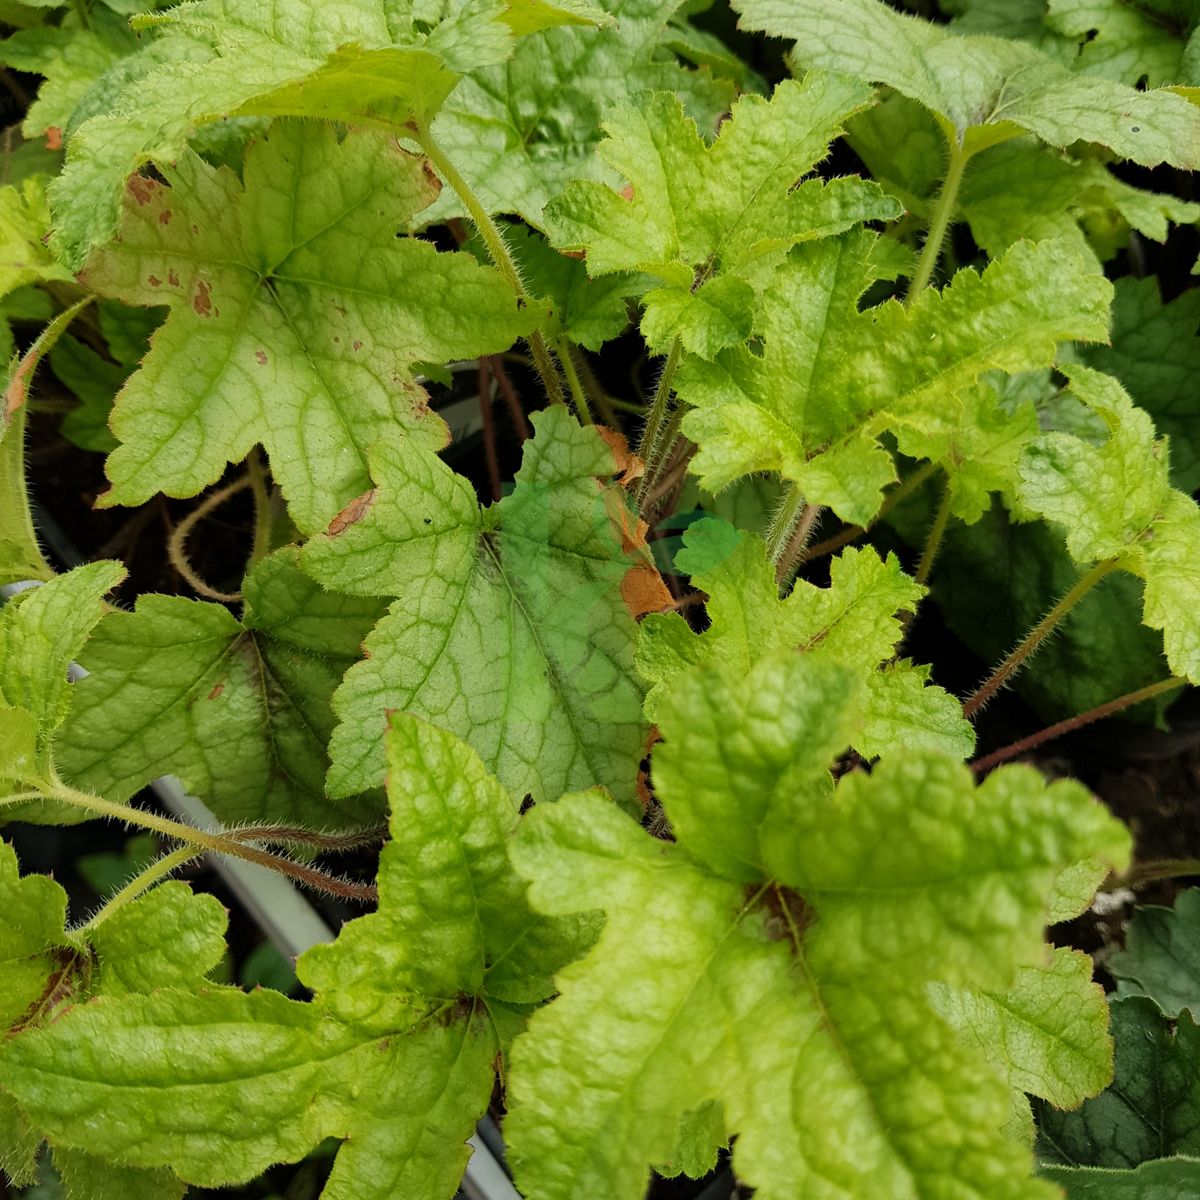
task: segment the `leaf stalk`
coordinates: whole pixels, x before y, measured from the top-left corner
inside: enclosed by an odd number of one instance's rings
[[[1076,583],[1046,614],[982,685],[963,704],[963,716],[969,719],[974,716],[1012,677],[1048,636],[1090,590],[1107,575],[1118,568],[1121,560],[1114,558],[1097,563],[1079,579]]]

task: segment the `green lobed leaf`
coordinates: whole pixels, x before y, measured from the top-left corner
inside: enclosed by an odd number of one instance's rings
[[[1200,486],[1200,423],[1194,405],[1195,380],[1200,369],[1200,342],[1196,337],[1200,324],[1200,291],[1186,291],[1167,304],[1161,301],[1155,279],[1126,276],[1115,282],[1111,344],[1081,348],[1081,359],[1088,365],[1118,378],[1138,406],[1150,413],[1159,432],[1170,438],[1171,482],[1182,491],[1191,492]]]
[[[1172,1026],[1149,998],[1129,997],[1111,1003],[1112,1032],[1115,1045],[1115,1078],[1111,1087],[1073,1112],[1060,1112],[1040,1104],[1036,1106],[1039,1128],[1038,1154],[1046,1163],[1129,1170],[1146,1161],[1180,1155],[1196,1156],[1200,1141],[1200,1074],[1197,1070],[1197,1056],[1200,1052],[1200,1029],[1187,1012]]]
[[[1026,1153],[999,1132],[1009,1108],[1002,1080],[934,1014],[924,992],[930,980],[1006,988],[1017,966],[1038,958],[1048,895],[1060,866],[1093,853],[1124,859],[1128,838],[1075,784],[1047,786],[1028,769],[1004,769],[975,790],[965,767],[935,756],[916,753],[843,779],[836,790],[773,788],[775,812],[761,837],[761,855],[773,872],[750,886],[712,873],[691,856],[688,832],[673,843],[658,842],[601,796],[581,796],[537,807],[527,816],[513,849],[514,864],[531,880],[531,902],[542,912],[560,914],[604,908],[606,925],[589,956],[558,973],[559,997],[535,1014],[513,1048],[506,1131],[519,1186],[547,1200],[580,1194],[642,1196],[649,1163],[671,1160],[683,1117],[707,1101],[722,1102],[737,1174],[767,1200],[804,1195],[933,1197],[953,1185],[987,1196],[1048,1196],[1029,1179]],[[709,786],[726,800],[709,806],[699,853],[708,858],[718,837],[745,828],[738,763],[729,763]],[[833,673],[801,657],[778,660],[780,695]],[[741,689],[742,706],[727,707],[723,741],[732,748],[746,731],[738,717],[765,683],[761,672]],[[658,792],[668,816],[690,803],[688,792],[669,784]],[[938,1113],[974,1113],[970,1141]],[[807,731],[798,711],[790,726],[793,750],[802,754]]]
[[[899,216],[900,206],[872,184],[856,179],[796,184],[822,158],[848,118],[869,103],[870,90],[847,78],[814,73],[801,84],[785,80],[767,101],[752,95],[741,97],[713,144],[708,147],[674,95],[656,93],[644,103],[613,108],[603,125],[608,135],[597,151],[610,168],[628,182],[623,192],[594,181],[575,181],[544,210],[551,240],[562,249],[585,252],[589,274],[595,277],[618,271],[646,272],[666,285],[646,294],[643,331],[652,348],[663,352],[677,335],[687,350],[709,358],[722,349],[742,343],[750,333],[754,302],[752,282],[792,244],[837,233],[861,221]]]
[[[886,429],[898,430],[903,450],[905,430],[914,429],[917,439],[961,428],[961,397],[989,370],[1019,371],[1053,362],[1059,340],[1104,338],[1110,288],[1077,248],[1059,243],[1018,244],[980,273],[961,271],[941,293],[932,289],[906,308],[893,301],[860,312],[857,304],[876,274],[872,261],[880,242],[870,233],[859,231],[796,249],[764,295],[757,331],[765,343],[761,356],[745,348],[722,353],[712,366],[691,359],[677,377],[679,394],[697,410],[685,416],[683,430],[700,448],[692,465],[703,487],[716,491],[746,473],[771,470],[796,483],[809,502],[829,507],[849,523],[867,524],[878,510],[882,488],[896,478],[891,457],[875,440]]]
[[[1011,989],[1001,993],[937,986],[932,993],[934,1005],[942,1017],[950,1022],[967,1042],[1004,1068],[1008,1082],[1017,1094],[1035,1095],[1062,1109],[1076,1108],[1087,1098],[1101,1092],[1113,1077],[1113,1047],[1108,1031],[1108,1009],[1103,990],[1092,981],[1093,965],[1090,955],[1061,947],[1047,953],[1048,962],[1021,967]]]
[[[247,152],[243,184],[229,169],[211,169],[190,153],[165,172],[171,186],[135,176],[126,193],[121,238],[91,257],[83,278],[103,294],[139,305],[170,304],[171,315],[117,400],[110,425],[121,445],[107,460],[111,487],[100,504],[139,504],[160,490],[170,495],[193,495],[261,441],[295,522],[307,534],[324,527],[345,504],[368,485],[365,450],[398,425],[434,449],[449,436],[413,375],[414,364],[499,352],[534,325],[534,313],[518,311],[511,289],[499,274],[463,254],[438,252],[426,242],[395,237],[398,224],[437,193],[423,163],[377,132],[350,132],[340,142],[333,127],[293,122],[278,124]]]
[[[46,248],[43,239],[50,229],[50,213],[45,197],[44,180],[34,175],[17,185],[0,186],[0,295],[5,295],[24,285],[44,280],[71,281],[71,274],[60,266]]]
[[[73,783],[117,801],[127,800],[158,775],[174,773],[225,822],[255,820],[343,827],[368,823],[378,810],[373,796],[335,805],[325,797],[326,745],[335,722],[329,700],[346,669],[360,656],[360,644],[385,607],[380,602],[326,592],[299,570],[297,549],[285,547],[253,567],[244,582],[245,610],[241,622],[220,604],[156,595],[140,596],[134,612],[110,612],[80,659],[90,674],[76,685],[74,707],[56,742],[55,751],[62,771]]]
[[[333,701],[340,722],[331,742],[330,794],[340,797],[377,785],[383,773],[382,740],[386,710],[410,711],[460,735],[513,795],[552,798],[566,789],[603,785],[624,801],[632,799],[646,732],[641,716],[642,692],[631,663],[637,630],[622,595],[626,579],[655,578],[622,489],[601,483],[619,470],[612,451],[594,430],[580,427],[561,405],[531,416],[537,435],[527,444],[514,491],[496,506],[481,512],[469,483],[408,440],[382,442],[374,455],[377,487],[304,550],[303,566],[326,586],[356,594],[397,597],[366,643],[367,659],[351,669]]]
[[[649,614],[641,625],[636,663],[651,686],[646,699],[647,717],[658,722],[684,671],[697,664],[711,663],[746,673],[760,659],[793,649],[812,659],[836,664],[855,678],[862,687],[860,719],[842,730],[849,744],[870,758],[902,734],[906,745],[967,756],[973,747],[973,733],[962,719],[959,703],[939,687],[927,687],[921,671],[906,662],[880,669],[894,654],[902,633],[902,614],[913,612],[924,590],[902,571],[894,555],[881,560],[872,549],[848,549],[830,561],[830,586],[824,589],[799,579],[786,599],[781,600],[762,540],[710,518],[691,524],[675,562],[708,597],[709,629],[696,636],[679,613]]]
[[[973,152],[1027,131],[1060,148],[1081,140],[1098,143],[1133,161],[1149,166],[1165,162],[1187,169],[1200,167],[1200,112],[1181,97],[1165,91],[1141,92],[1110,80],[1074,72],[1026,44],[997,38],[957,34],[915,16],[900,13],[880,0],[841,0],[834,10],[820,0],[738,0],[742,27],[795,40],[794,60],[802,66],[839,71],[891,87],[930,109],[949,138]]]
[[[86,27],[66,21],[59,25],[45,25],[18,31],[0,42],[0,62],[18,71],[45,76],[36,97],[25,114],[20,128],[26,137],[34,138],[54,128],[60,137],[67,128],[77,107],[90,88],[118,61],[136,48],[137,42],[126,24],[113,14],[101,9],[96,11]]]
[[[248,1180],[276,1161],[299,1159],[326,1136],[358,1135],[336,1163],[325,1198],[386,1197],[424,1139],[437,1141],[442,1157],[426,1160],[427,1175],[413,1196],[450,1196],[466,1158],[466,1148],[447,1154],[445,1145],[466,1137],[490,1086],[493,1043],[478,1014],[444,1024],[428,1017],[415,1036],[391,1036],[330,1020],[318,1005],[291,1001],[274,992],[215,989],[193,994],[174,990],[115,998],[74,1009],[65,1019],[9,1042],[0,1055],[0,1080],[53,1142],[125,1165],[153,1168],[169,1165],[186,1181],[211,1186]],[[107,1103],[116,1090],[120,1104]]]
[[[1173,909],[1149,904],[1138,907],[1127,928],[1125,949],[1107,957],[1104,962],[1105,969],[1116,978],[1118,995],[1144,995],[1154,1000],[1165,1015],[1174,1019],[1185,1009],[1200,1014],[1200,890],[1190,889],[1177,895]]]
[[[60,975],[71,972],[73,956],[64,930],[67,898],[63,889],[47,876],[35,874],[20,876],[16,852],[6,843],[0,842],[0,894],[7,920],[0,932],[0,963],[3,967],[0,988],[0,1027],[7,1032],[13,1027],[37,1021],[41,1009],[52,1008],[56,1001],[56,989]],[[0,1132],[0,1153],[11,1138]]]
[[[1172,672],[1200,679],[1200,624],[1190,599],[1200,582],[1200,513],[1191,499],[1169,485],[1166,445],[1158,440],[1150,416],[1135,406],[1117,380],[1082,366],[1067,369],[1073,393],[1103,418],[1109,430],[1108,440],[1099,447],[1068,433],[1046,433],[1029,444],[1019,464],[1021,502],[1064,529],[1068,551],[1077,563],[1109,559],[1146,581],[1142,622],[1163,632],[1165,656]]]

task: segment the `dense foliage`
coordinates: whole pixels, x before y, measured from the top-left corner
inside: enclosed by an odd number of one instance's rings
[[[162,849],[90,916],[0,843],[0,1168],[20,1187],[52,1168],[73,1200],[178,1200],[189,1186],[240,1185],[337,1139],[325,1200],[450,1200],[477,1120],[497,1106],[517,1186],[532,1200],[636,1200],[653,1176],[706,1175],[721,1155],[762,1200],[1104,1200],[1200,1196],[1200,909],[1194,892],[1136,915],[1106,1000],[1088,955],[1045,930],[1088,911],[1098,886],[1199,869],[1132,863],[1130,834],[1080,783],[975,751],[984,706],[1011,683],[1045,723],[1125,708],[1154,722],[1200,666],[1200,402],[1196,397],[1198,292],[1146,273],[1146,250],[1200,220],[1191,173],[1200,168],[1200,6],[1187,0],[955,0],[919,16],[878,0],[731,0],[734,12],[676,0],[75,0],[0,0],[0,63],[23,123],[8,132],[0,199],[0,343],[10,360],[0,430],[0,584],[15,585],[0,612],[0,807],[14,824],[119,821],[159,836]],[[369,908],[299,959],[296,997],[217,981],[227,928],[220,903],[169,876],[207,853],[248,859]],[[31,429],[106,459],[97,508],[169,511],[179,595],[158,594],[108,553],[68,571],[40,543]],[[486,469],[472,478],[447,463],[459,363],[477,363]],[[244,578],[207,577],[194,550],[218,505],[247,504]],[[201,831],[135,802],[149,781],[176,775],[224,824]],[[964,698],[935,641],[957,636],[992,667]],[[323,855],[382,842],[373,881],[334,875]]]

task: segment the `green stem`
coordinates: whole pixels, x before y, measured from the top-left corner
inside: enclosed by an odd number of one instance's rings
[[[1133,888],[1160,881],[1200,875],[1200,859],[1159,860],[1134,865],[1122,876],[1117,877],[1113,882],[1118,885]]]
[[[519,302],[528,303],[529,299],[518,269],[504,241],[502,233],[480,200],[465,179],[433,139],[428,129],[421,129],[415,138],[429,160],[463,203],[482,238],[493,263],[510,284]],[[557,369],[539,330],[535,329],[527,336],[534,364],[549,398],[553,403],[565,403],[564,396]]]
[[[978,759],[970,764],[975,773],[983,773],[1002,763],[1076,730],[1141,703],[1185,686],[1188,681],[1182,678],[1171,677],[1132,691],[1078,715],[1065,719]]]
[[[673,381],[683,354],[682,344],[678,336],[673,342],[665,364],[660,375],[649,409],[637,453],[645,464],[645,471],[639,485],[637,499],[640,506],[657,475],[666,439],[664,435],[672,412]]]
[[[54,577],[54,572],[42,554],[31,515],[25,468],[25,429],[30,387],[34,373],[43,358],[53,347],[77,315],[97,297],[87,294],[50,321],[5,377],[3,395],[0,399],[0,539],[11,541],[20,547],[24,561],[20,566],[27,578],[46,581]]]
[[[951,138],[949,150],[949,163],[934,209],[925,242],[905,299],[905,305],[911,305],[929,284],[932,279],[954,213],[965,167],[973,155]]]
[[[570,344],[564,340],[556,345],[557,356],[568,385],[569,390],[581,423],[591,425],[593,421],[586,393],[572,357]]]
[[[969,719],[984,706],[1009,680],[1091,588],[1119,566],[1119,559],[1109,559],[1095,565],[1079,579],[1076,583],[1046,614],[976,692],[971,695],[963,705],[963,715]]]
[[[926,585],[943,542],[951,511],[951,492],[949,479],[946,479],[943,494],[920,559],[915,577],[916,582],[922,586]]]
[[[131,879],[117,892],[86,922],[73,932],[82,933],[93,930],[114,913],[182,866],[200,856],[202,852],[193,846],[184,846],[160,857]]]
[[[790,533],[777,560],[775,573],[777,586],[782,590],[787,588],[800,564],[809,539],[821,513],[821,506],[806,503],[797,515]]]
[[[271,545],[271,514],[270,499],[266,483],[264,467],[260,453],[255,446],[246,459],[247,476],[254,500],[254,520],[252,549],[247,567],[252,566],[270,553]]]
[[[791,484],[773,514],[764,536],[767,551],[773,563],[777,564],[805,505],[804,498],[795,485]]]

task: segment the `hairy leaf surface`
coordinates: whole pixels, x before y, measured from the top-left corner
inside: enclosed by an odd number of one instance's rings
[[[961,716],[959,703],[942,689],[926,685],[922,671],[906,661],[890,665],[902,633],[902,615],[912,613],[925,590],[904,574],[894,555],[881,560],[873,549],[849,549],[831,561],[828,589],[799,579],[786,599],[780,601],[772,567],[761,539],[710,518],[690,526],[675,560],[677,568],[691,576],[693,584],[708,594],[709,629],[696,636],[679,613],[651,614],[642,621],[637,658],[638,668],[651,685],[646,701],[646,714],[655,721],[686,669],[707,662],[745,673],[758,659],[792,649],[814,659],[839,664],[862,680],[861,717],[848,742],[863,755],[873,758],[893,743],[902,726],[905,744],[967,757],[974,745],[973,733]],[[762,717],[768,724],[772,717],[767,706]],[[709,735],[696,733],[701,742]]]
[[[794,57],[797,64],[842,72],[887,85],[924,105],[936,116],[948,138],[974,151],[1028,131],[1061,148],[1080,140],[1096,142],[1133,161],[1150,166],[1165,162],[1188,169],[1200,168],[1200,111],[1169,91],[1142,92],[1107,79],[1075,73],[1024,43],[955,33],[939,25],[897,11],[880,0],[841,0],[834,9],[820,0],[738,0],[742,26],[796,41]]]
[[[802,84],[785,80],[767,101],[752,95],[740,99],[712,145],[708,147],[674,96],[658,93],[639,105],[617,107],[607,118],[599,156],[627,182],[624,192],[592,181],[575,181],[545,209],[550,238],[562,249],[585,252],[590,275],[600,276],[617,271],[645,272],[663,284],[644,297],[643,330],[652,348],[664,351],[678,335],[687,349],[709,359],[719,350],[742,343],[750,333],[754,303],[753,281],[792,244],[841,232],[864,220],[898,217],[901,208],[873,184],[852,178],[796,184],[825,154],[847,119],[870,102],[870,90],[847,78],[814,73]]]
[[[857,231],[795,249],[765,294],[756,328],[765,343],[761,356],[744,347],[723,352],[711,366],[693,358],[679,375],[679,394],[697,409],[685,417],[683,429],[701,447],[692,465],[703,486],[715,491],[747,473],[771,470],[796,483],[809,502],[830,507],[846,521],[865,525],[878,510],[882,488],[895,479],[892,459],[876,439],[887,428],[903,432],[912,427],[919,437],[960,427],[961,396],[989,369],[1017,371],[1052,362],[1059,340],[1104,338],[1110,287],[1075,248],[1057,243],[1017,245],[980,275],[964,270],[941,293],[931,290],[906,308],[893,301],[860,312],[857,303],[878,272],[873,263],[879,243],[873,234]]]
[[[244,584],[245,610],[241,622],[220,604],[156,595],[141,596],[134,612],[110,612],[80,660],[91,674],[75,686],[76,704],[55,745],[60,765],[74,784],[123,802],[156,776],[173,772],[226,823],[260,820],[341,827],[369,822],[377,808],[369,798],[338,805],[325,799],[326,745],[335,722],[329,700],[347,668],[360,656],[360,644],[383,610],[382,602],[327,593],[298,570],[296,550],[288,547],[253,567]]]
[[[616,95],[635,95],[653,91],[677,94],[702,130],[710,134],[735,99],[736,88],[711,70],[688,70],[672,50],[681,26],[689,36],[694,32],[679,15],[680,0],[605,0],[603,7],[614,20],[597,31],[566,27],[543,30],[519,41],[509,62],[472,70],[452,92],[434,123],[433,132],[490,211],[515,214],[540,229],[545,204],[575,178],[610,179],[610,171],[594,152],[603,135],[601,121]],[[460,203],[446,192],[423,217],[429,221],[460,213]]]
[[[314,947],[298,963],[298,976],[318,994],[312,1003],[291,1001],[270,990],[198,989],[183,976],[150,994],[109,995],[7,1043],[0,1052],[0,1081],[55,1144],[128,1167],[170,1167],[188,1182],[210,1185],[250,1179],[274,1162],[298,1160],[326,1137],[343,1138],[323,1200],[449,1200],[467,1159],[466,1139],[490,1096],[497,1042],[486,1006],[540,999],[552,988],[549,976],[588,944],[590,921],[537,916],[525,903],[525,886],[507,862],[504,848],[518,821],[516,806],[468,747],[446,732],[397,714],[388,741],[392,840],[380,856],[380,912],[347,923],[335,943]],[[144,961],[125,964],[122,983],[140,982]],[[161,938],[170,925],[160,914],[153,928]],[[109,944],[133,930],[109,930]]]
[[[398,425],[434,449],[449,436],[412,375],[415,362],[447,360],[503,350],[534,324],[531,313],[518,311],[511,289],[500,275],[464,254],[437,252],[429,243],[396,237],[398,225],[437,192],[421,162],[378,133],[352,132],[339,142],[332,127],[282,122],[248,152],[243,183],[229,169],[212,169],[189,153],[167,172],[169,187],[139,176],[129,183],[120,239],[91,258],[84,277],[92,287],[129,303],[172,307],[148,357],[118,398],[110,424],[121,445],[107,460],[112,487],[101,504],[137,504],[161,490],[171,495],[193,495],[261,441],[298,527],[308,534],[321,528],[368,483],[365,450]]]
[[[602,482],[619,470],[612,451],[595,430],[580,427],[560,405],[532,416],[537,436],[528,443],[513,493],[482,512],[468,482],[408,440],[384,442],[374,458],[378,487],[305,550],[304,567],[328,587],[359,595],[397,597],[366,643],[367,659],[351,669],[333,701],[340,723],[331,741],[330,793],[338,797],[376,786],[381,778],[385,711],[411,711],[463,736],[513,795],[552,798],[567,789],[604,785],[621,799],[631,799],[646,732],[640,715],[642,692],[631,663],[637,630],[622,595],[627,580],[656,579],[622,489]]]
[[[999,1134],[1009,1106],[1004,1083],[934,1015],[924,992],[929,981],[1007,988],[1018,965],[1037,959],[1052,880],[1066,863],[1089,854],[1124,859],[1127,837],[1074,783],[1046,786],[1034,772],[1008,767],[974,790],[965,767],[919,752],[828,787],[816,746],[836,744],[824,731],[843,717],[853,683],[836,668],[797,657],[761,666],[746,680],[725,684],[740,698],[717,735],[726,753],[745,753],[751,729],[739,720],[775,669],[772,691],[822,699],[785,708],[771,736],[798,757],[768,759],[753,786],[743,786],[736,758],[708,777],[702,813],[680,737],[699,714],[683,696],[661,723],[666,741],[655,757],[675,755],[678,774],[659,779],[659,797],[669,817],[682,816],[675,844],[660,843],[600,796],[577,797],[532,810],[514,846],[514,863],[532,881],[531,903],[549,914],[604,908],[605,928],[589,957],[559,973],[560,996],[535,1016],[514,1047],[506,1128],[520,1185],[547,1200],[586,1193],[622,1198],[642,1195],[649,1163],[671,1159],[682,1116],[709,1099],[722,1102],[738,1173],[764,1197],[936,1195],[955,1180],[988,1196],[1039,1196],[1022,1149]],[[970,1140],[934,1115],[950,1109],[976,1113]],[[557,1128],[569,1111],[572,1135]]]

